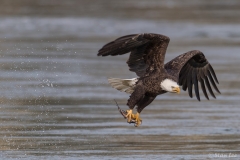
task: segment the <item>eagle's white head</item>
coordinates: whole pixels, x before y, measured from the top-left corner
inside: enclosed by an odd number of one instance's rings
[[[164,79],[161,83],[161,88],[166,91],[169,92],[176,93],[180,93],[180,86],[174,81],[170,79]]]

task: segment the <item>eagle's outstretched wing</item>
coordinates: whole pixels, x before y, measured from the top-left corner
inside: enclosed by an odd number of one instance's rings
[[[170,40],[167,36],[161,35],[159,34],[145,33],[143,34],[136,34],[124,36],[117,39],[105,45],[99,50],[98,55],[99,56],[104,56],[113,55],[111,56],[121,55],[126,53],[131,52],[131,53],[127,62],[128,66],[129,66],[129,70],[135,72],[139,77],[144,76],[147,72],[148,74],[157,69],[165,68],[164,67],[164,60],[167,47]]]
[[[165,63],[165,68],[169,74],[170,74],[176,78],[175,81],[176,81],[180,84],[185,92],[187,88],[188,90],[189,95],[192,99],[192,88],[194,84],[195,95],[200,102],[200,97],[199,93],[198,82],[200,82],[202,90],[206,98],[209,99],[207,94],[205,85],[207,86],[208,90],[213,97],[216,98],[212,90],[211,86],[219,93],[221,93],[220,92],[215,83],[219,83],[215,73],[211,65],[207,60],[202,52],[197,50],[193,50],[178,56],[166,64]],[[211,81],[211,85],[210,84]]]

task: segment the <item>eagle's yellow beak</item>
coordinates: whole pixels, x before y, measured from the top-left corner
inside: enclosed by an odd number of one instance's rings
[[[180,87],[175,87],[171,90],[174,92],[180,94]]]

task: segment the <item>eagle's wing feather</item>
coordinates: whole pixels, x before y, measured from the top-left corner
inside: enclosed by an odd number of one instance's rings
[[[145,72],[148,67],[148,66],[145,62],[143,57],[144,57],[145,54],[144,53],[148,44],[148,43],[146,44],[141,46],[137,48],[132,50],[128,60],[127,63],[129,67],[129,70],[134,72],[140,77],[144,76]]]
[[[206,98],[209,99],[206,89],[207,88],[210,94],[215,98],[216,98],[212,90],[211,85],[219,94],[220,92],[218,88],[217,89],[216,83],[219,83],[215,73],[211,65],[207,60],[202,52],[197,50],[193,50],[178,56],[169,62],[164,66],[168,73],[172,75],[179,84],[183,86],[183,90],[189,89],[188,90],[189,95],[192,99],[192,88],[194,84],[194,86],[195,94],[198,100],[200,101],[199,89],[198,82],[200,82],[201,88]]]
[[[125,54],[126,53],[131,52],[131,53],[127,62],[128,66],[129,66],[129,70],[134,72],[140,77],[145,75],[146,71],[150,71],[148,73],[156,69],[165,67],[164,66],[164,60],[167,47],[170,40],[167,36],[161,35],[159,34],[146,33],[142,34],[136,34],[124,36],[117,39],[105,45],[99,50],[98,55],[99,56],[105,56],[112,55],[112,56]]]
[[[104,56],[113,55],[111,56],[121,55],[127,53],[140,46],[148,42],[148,40],[143,38],[140,36],[136,34],[132,34],[134,35],[129,35],[121,37],[113,41],[108,43],[101,48],[98,53],[98,56]]]

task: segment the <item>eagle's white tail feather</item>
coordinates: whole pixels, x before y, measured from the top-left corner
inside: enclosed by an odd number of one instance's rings
[[[133,93],[133,92],[135,88],[136,83],[138,80],[137,78],[129,79],[123,79],[115,78],[112,78],[108,79],[109,84],[114,88],[120,91],[125,92],[130,94]]]

